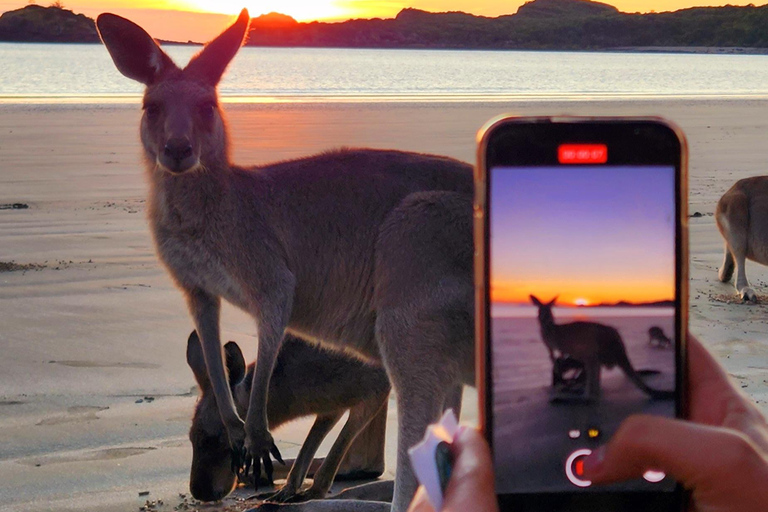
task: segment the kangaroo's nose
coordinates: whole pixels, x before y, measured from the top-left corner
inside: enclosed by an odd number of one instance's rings
[[[175,138],[168,140],[164,148],[164,155],[178,162],[182,161],[186,158],[192,155],[192,147],[188,139],[184,138]]]

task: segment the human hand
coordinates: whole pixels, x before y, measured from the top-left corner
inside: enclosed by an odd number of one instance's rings
[[[673,477],[693,493],[690,510],[700,512],[755,512],[768,510],[768,425],[765,418],[749,398],[731,382],[726,372],[698,340],[690,335],[688,345],[688,388],[689,420],[685,421],[654,416],[636,415],[625,420],[608,444],[593,452],[584,462],[584,476],[595,484],[608,483],[641,477],[646,470],[653,469],[663,471]]]
[[[492,512],[499,511],[494,487],[495,483],[490,452],[488,445],[477,429],[466,427],[461,427],[451,446],[454,454],[454,464],[445,494],[442,511],[459,512],[476,511]],[[409,508],[409,512],[434,512],[423,486],[420,486]]]

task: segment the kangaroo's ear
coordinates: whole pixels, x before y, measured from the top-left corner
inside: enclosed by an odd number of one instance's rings
[[[537,306],[541,306],[543,305],[541,301],[538,298],[531,294],[529,297],[532,303],[536,305]]]
[[[546,305],[551,306],[555,304],[559,297],[559,295],[557,295]]]
[[[178,69],[170,58],[146,31],[136,24],[122,17],[109,13],[103,13],[98,16],[96,23],[101,39],[109,52],[118,70],[127,77],[147,85],[154,83],[157,79],[169,70]]]
[[[201,343],[196,331],[193,330],[188,338],[186,356],[188,364],[192,370],[196,380],[201,389],[207,389],[210,385],[210,381],[204,359]]]
[[[233,340],[224,345],[226,364],[229,376],[229,380],[230,386],[235,386],[245,378],[246,368],[244,357],[240,348]]]
[[[246,35],[250,20],[247,9],[243,9],[234,24],[213,40],[208,43],[197,55],[193,57],[185,69],[185,75],[199,79],[210,86],[216,86],[220,80],[229,63],[242,45]]]

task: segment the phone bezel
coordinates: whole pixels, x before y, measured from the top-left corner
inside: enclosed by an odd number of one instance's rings
[[[688,320],[688,257],[687,142],[683,133],[675,124],[658,117],[531,117],[499,116],[486,124],[478,133],[477,165],[475,169],[474,226],[475,252],[476,340],[476,376],[479,395],[480,426],[493,451],[493,431],[492,414],[493,394],[491,378],[491,354],[488,336],[490,324],[489,277],[489,220],[486,214],[490,205],[488,170],[495,165],[520,166],[558,166],[557,147],[564,143],[600,143],[608,145],[608,161],[602,165],[673,165],[675,169],[676,205],[675,305],[676,337],[676,417],[687,417],[686,401],[687,365],[685,358]],[[503,494],[498,496],[501,510],[561,510],[565,511],[610,510],[617,512],[657,510],[683,510],[688,496],[679,484],[674,492],[600,492],[597,486],[585,492]],[[655,144],[654,151],[647,151],[649,142]]]

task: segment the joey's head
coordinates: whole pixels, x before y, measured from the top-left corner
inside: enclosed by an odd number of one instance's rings
[[[552,308],[556,302],[559,296],[557,296],[547,303],[540,301],[537,297],[533,295],[529,295],[531,302],[538,307],[538,318],[541,324],[554,323],[554,320],[552,312]]]
[[[190,475],[190,490],[194,498],[204,501],[215,501],[223,498],[233,490],[237,483],[237,476],[232,470],[231,465],[232,461],[228,435],[220,415],[205,364],[201,343],[196,331],[192,331],[188,339],[187,352],[187,361],[200,388],[200,397],[196,406],[189,435],[192,444],[193,454]],[[246,372],[246,365],[241,351],[236,343],[230,342],[225,345],[225,356],[229,379],[229,383],[234,395],[238,386],[242,386]]]
[[[129,20],[110,13],[101,14],[97,19],[98,31],[118,70],[124,75],[145,85],[140,133],[146,159],[150,166],[160,172],[179,174],[228,164],[228,141],[225,121],[219,105],[216,87],[228,65],[242,44],[248,28],[250,19],[245,8],[234,24],[205,46],[183,69],[179,68],[148,33]]]

